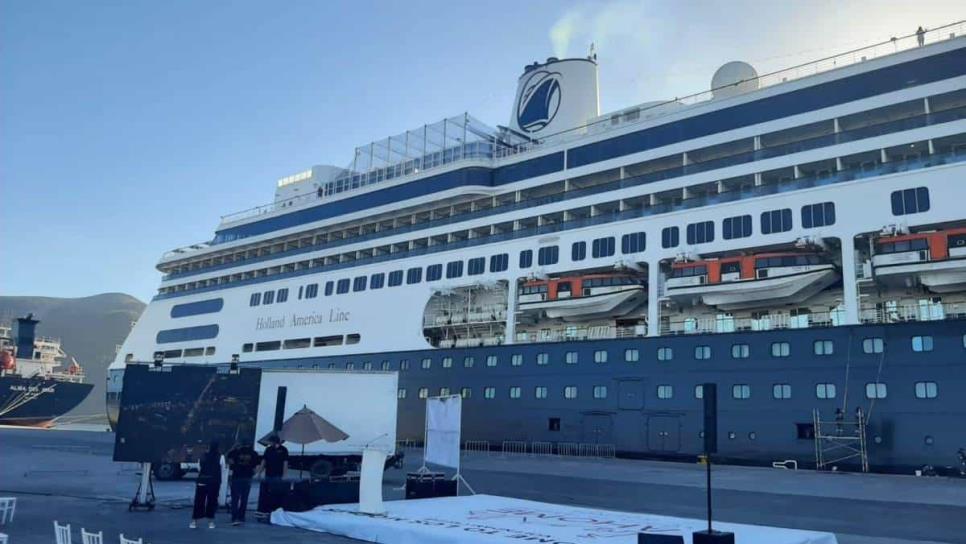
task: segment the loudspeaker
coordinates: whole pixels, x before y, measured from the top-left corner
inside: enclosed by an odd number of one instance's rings
[[[703,530],[703,531],[693,532],[692,539],[693,544],[735,544],[734,534],[729,532]]]
[[[278,432],[283,426],[284,415],[287,393],[287,387],[281,385],[277,390],[277,397],[273,425],[273,431]]]
[[[717,397],[716,384],[712,383],[706,383],[702,385],[702,390],[704,405],[704,454],[717,453]]]
[[[656,534],[638,533],[638,544],[684,544],[684,540],[683,536],[677,535]]]

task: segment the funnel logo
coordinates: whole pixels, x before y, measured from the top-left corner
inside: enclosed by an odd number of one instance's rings
[[[526,81],[522,87],[517,106],[517,123],[521,130],[532,133],[541,130],[554,120],[560,106],[562,93],[560,81],[561,74],[557,72],[535,71]]]

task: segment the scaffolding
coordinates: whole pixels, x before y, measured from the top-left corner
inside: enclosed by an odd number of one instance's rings
[[[816,466],[816,470],[836,470],[839,463],[858,463],[862,472],[869,472],[866,435],[866,418],[860,407],[856,411],[854,420],[846,420],[843,410],[837,409],[833,421],[822,420],[819,409],[813,409],[813,420]]]

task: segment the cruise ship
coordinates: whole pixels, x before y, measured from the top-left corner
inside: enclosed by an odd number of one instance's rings
[[[422,441],[426,397],[450,394],[463,396],[463,441],[606,445],[622,457],[686,458],[702,451],[702,383],[716,383],[719,393],[719,456],[732,462],[823,464],[823,438],[862,453],[852,461],[877,471],[953,465],[966,436],[966,145],[966,24],[960,22],[763,75],[743,61],[725,64],[713,75],[708,91],[600,113],[597,55],[531,63],[520,73],[509,124],[492,127],[466,113],[359,146],[346,165],[320,165],[278,180],[273,203],[223,217],[209,241],[166,252],[156,267],[164,274],[159,289],[109,368],[109,405],[116,411],[127,363],[152,361],[161,365],[238,364],[244,367],[399,371],[399,438]]]

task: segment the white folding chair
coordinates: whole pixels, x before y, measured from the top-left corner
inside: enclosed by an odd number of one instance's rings
[[[137,540],[129,539],[125,538],[124,534],[120,534],[120,544],[143,544],[143,538],[138,538]]]
[[[72,544],[71,532],[71,528],[70,524],[60,525],[56,520],[53,522],[55,530],[56,544]]]
[[[103,544],[103,531],[95,533],[91,532],[87,532],[83,527],[81,530],[82,544]]]
[[[0,525],[4,525],[12,522],[14,516],[16,504],[16,497],[0,497]]]

